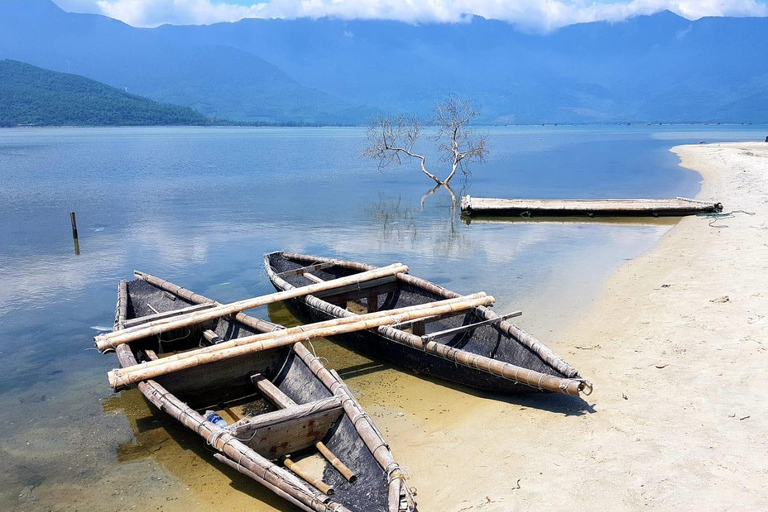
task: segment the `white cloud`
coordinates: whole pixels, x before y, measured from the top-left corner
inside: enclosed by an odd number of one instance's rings
[[[602,20],[619,21],[634,16],[654,13],[667,9],[689,19],[696,19],[706,16],[768,16],[768,7],[764,2],[756,0],[634,0],[607,3],[590,0],[276,0],[246,5],[238,4],[224,0],[57,0],[62,7],[74,10],[98,12],[136,26],[156,26],[164,23],[181,24],[207,24],[251,17],[260,18],[295,18],[302,17],[317,18],[326,16],[344,19],[382,19],[412,22],[460,22],[467,13],[509,22],[526,29],[545,31],[576,23]]]

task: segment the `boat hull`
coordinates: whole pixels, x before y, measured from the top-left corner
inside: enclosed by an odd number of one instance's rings
[[[396,343],[390,338],[376,331],[368,330],[331,337],[332,340],[360,353],[367,355],[374,359],[386,361],[398,367],[410,370],[416,374],[427,376],[484,391],[507,394],[543,393],[544,391],[521,384],[478,370],[458,365],[448,360],[427,356],[422,351]],[[294,299],[285,302],[289,310],[304,323],[311,323],[338,318],[299,299]]]
[[[155,379],[139,382],[138,387],[147,400],[204,438],[207,443],[218,450],[216,459],[247,475],[303,510],[310,512],[390,512],[389,503],[393,490],[407,512],[417,512],[409,488],[401,483],[399,468],[377,430],[338,376],[325,369],[319,359],[300,344],[294,344],[171,373]],[[116,349],[121,366],[125,368],[162,357],[163,349],[173,352],[196,351],[195,347],[205,343],[204,329],[212,329],[223,341],[276,330],[281,326],[240,313],[233,317],[225,317],[195,328],[120,345]],[[142,277],[134,281],[120,283],[115,325],[117,331],[127,322],[153,313],[162,314],[211,300],[155,277],[138,273]],[[283,468],[279,461],[285,456],[314,454],[319,440],[355,474],[351,481],[329,463],[322,470],[322,481],[336,491],[330,499],[307,481]],[[204,419],[200,412],[207,409],[223,409],[231,415],[229,407],[247,406],[250,412],[243,414],[258,423],[239,422],[223,428]],[[282,411],[260,393],[250,377],[260,374],[293,405]]]
[[[548,390],[574,395],[591,387],[576,371],[532,336],[502,319],[488,308],[478,307],[466,312],[430,320],[420,326],[411,326],[410,330],[388,326],[336,336],[335,340],[353,349],[420,374],[486,391],[509,394],[538,393]],[[286,302],[289,308],[300,320],[310,323],[349,316],[367,311],[392,309],[458,297],[456,293],[410,275],[398,274],[391,284],[362,284],[356,289],[327,293],[322,296],[307,295]],[[358,263],[306,255],[279,252],[265,255],[265,265],[272,284],[280,291],[307,284],[301,280],[311,281],[330,279],[370,270],[370,266]],[[441,339],[438,346],[433,336],[459,328],[459,333]],[[556,385],[536,385],[546,380]],[[312,271],[309,278],[303,264]],[[436,350],[424,350],[425,344]]]

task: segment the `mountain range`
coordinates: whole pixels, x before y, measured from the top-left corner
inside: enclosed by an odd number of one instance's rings
[[[16,61],[0,60],[0,126],[30,125],[37,126],[87,126],[208,125],[214,123],[192,108],[163,104],[129,93],[81,76],[51,71]]]
[[[705,18],[692,22],[668,12],[633,18],[619,23],[597,22],[569,26],[549,34],[526,34],[503,22],[469,16],[465,22],[414,24],[376,20],[347,21],[336,19],[253,19],[203,26],[163,26],[152,29],[136,28],[100,15],[66,13],[49,0],[1,0],[0,5],[0,58],[13,59],[54,70],[79,74],[157,101],[190,107],[207,116],[247,122],[343,124],[364,123],[377,112],[393,113],[405,111],[427,115],[435,101],[451,93],[474,100],[481,107],[481,121],[490,124],[530,123],[655,122],[768,122],[768,18]]]

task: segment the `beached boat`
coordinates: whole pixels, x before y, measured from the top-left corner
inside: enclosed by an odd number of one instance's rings
[[[473,197],[468,195],[461,198],[460,206],[463,216],[518,216],[524,218],[554,216],[558,217],[575,216],[598,217],[652,217],[671,216],[675,217],[708,213],[722,212],[723,206],[720,202],[710,202],[680,197],[672,199],[508,199]]]
[[[578,372],[543,344],[508,320],[520,312],[502,316],[483,306],[446,315],[441,315],[393,326],[387,325],[367,330],[344,334],[335,338],[351,347],[419,373],[484,390],[503,393],[558,392],[574,396],[591,393],[592,387]],[[346,287],[298,297],[286,301],[286,305],[302,320],[312,322],[410,306],[459,297],[456,293],[422,279],[403,273],[392,275]],[[372,270],[376,267],[354,262],[301,254],[274,252],[264,256],[267,273],[276,290],[287,290]]]
[[[149,401],[199,435],[216,450],[214,458],[255,480],[302,510],[313,512],[416,512],[413,495],[381,434],[336,372],[327,370],[315,355],[299,342],[270,349],[247,352],[238,356],[189,367],[133,383]],[[124,372],[172,360],[189,360],[257,333],[283,332],[281,326],[240,313],[203,323],[116,345],[114,349]],[[212,300],[151,275],[137,272],[137,280],[119,283],[115,331],[135,328],[222,306]],[[314,464],[302,465],[301,458],[312,455]],[[325,464],[318,468],[316,460],[321,456]]]

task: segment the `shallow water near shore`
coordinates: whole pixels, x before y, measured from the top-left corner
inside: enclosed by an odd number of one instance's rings
[[[499,311],[524,310],[519,323],[544,342],[568,326],[593,299],[612,270],[647,249],[674,224],[668,220],[644,223],[552,222],[461,222],[446,190],[431,192],[430,182],[411,165],[379,171],[373,163],[358,157],[365,144],[364,130],[348,128],[163,128],[73,129],[0,129],[0,406],[4,435],[0,443],[0,510],[290,510],[289,506],[240,475],[218,465],[198,438],[151,408],[136,390],[112,396],[104,373],[117,364],[114,355],[100,355],[92,347],[91,336],[112,325],[117,281],[130,278],[133,268],[147,271],[224,302],[272,291],[262,267],[261,254],[274,250],[308,252],[380,264],[403,261],[413,273],[460,292],[485,291],[496,296]],[[768,134],[766,127],[685,127],[535,127],[489,128],[489,162],[475,166],[467,184],[455,181],[454,194],[503,197],[641,197],[696,196],[700,176],[680,167],[669,147],[704,140],[757,140]],[[459,405],[490,398],[406,373],[320,340],[313,348],[343,375],[388,437],[396,457],[407,461],[409,454],[398,451],[398,436],[448,425],[462,414]],[[294,321],[283,307],[252,311],[282,324]],[[81,253],[75,255],[69,225],[69,210],[77,211]],[[536,406],[535,401],[504,398],[512,403]],[[411,484],[418,487],[420,475],[412,475]]]

